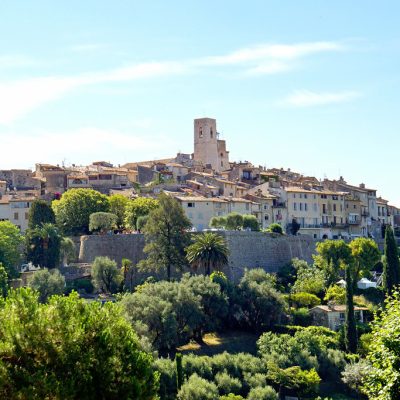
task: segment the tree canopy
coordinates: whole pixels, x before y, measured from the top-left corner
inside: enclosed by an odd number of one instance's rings
[[[48,268],[54,268],[58,266],[60,262],[60,251],[62,238],[56,226],[49,223],[45,223],[28,230],[26,234],[26,252],[27,260],[31,262],[36,266]]]
[[[30,281],[28,285],[39,293],[39,301],[43,303],[47,301],[50,296],[55,295],[60,295],[64,293],[65,287],[65,278],[60,273],[57,269],[50,270],[46,269],[41,269],[43,270],[36,271]]]
[[[108,212],[110,207],[108,197],[92,189],[70,189],[62,195],[61,200],[53,200],[52,207],[56,216],[56,223],[65,234],[77,235],[89,233],[89,219],[91,214],[98,212]]]
[[[126,208],[130,200],[125,196],[120,194],[114,194],[109,197],[110,210],[109,211],[117,216],[117,220],[116,222],[118,229],[123,229],[125,225],[125,216]]]
[[[392,228],[388,226],[385,231],[384,254],[384,261],[383,282],[384,288],[386,292],[391,293],[400,282],[400,266],[398,250],[396,240],[394,236]]]
[[[92,282],[96,289],[101,292],[106,293],[113,293],[117,290],[123,279],[121,272],[118,268],[116,262],[107,257],[96,257],[93,263],[92,268]]]
[[[0,263],[2,263],[7,273],[10,278],[17,276],[17,267],[21,257],[21,247],[23,242],[23,238],[18,228],[9,221],[0,221]]]
[[[228,263],[228,248],[226,242],[222,236],[209,232],[208,232],[197,235],[193,235],[193,243],[186,248],[188,262],[196,269],[199,267],[203,268],[206,275],[211,275],[211,269],[219,269]]]
[[[55,215],[53,210],[47,202],[43,200],[38,199],[33,201],[30,208],[29,212],[28,227],[29,229],[33,229],[47,223],[55,224]]]
[[[100,231],[98,232],[104,233],[113,229],[117,228],[117,215],[107,212],[97,212],[90,215],[89,220],[89,231],[94,232]]]
[[[181,270],[187,263],[185,255],[185,249],[191,240],[188,231],[191,227],[191,222],[186,216],[182,208],[177,200],[165,194],[161,194],[158,199],[159,205],[150,212],[148,221],[145,226],[144,232],[146,244],[143,250],[148,257],[139,263],[140,268],[148,270],[159,271],[161,270],[166,271],[168,280],[170,280],[173,269]]]
[[[156,397],[158,385],[158,374],[152,371],[152,357],[141,350],[135,332],[122,315],[118,306],[109,302],[102,306],[99,302],[86,303],[75,292],[68,296],[53,296],[46,305],[38,302],[38,294],[29,289],[20,289],[11,292],[5,301],[0,304],[0,335],[1,339],[0,358],[0,397],[4,399],[50,399],[61,400],[128,399],[151,400]]]
[[[133,200],[130,200],[126,206],[125,219],[125,225],[129,228],[135,230],[137,226],[137,221],[140,216],[144,216],[149,215],[151,211],[157,208],[159,204],[158,200],[151,198],[139,197]]]

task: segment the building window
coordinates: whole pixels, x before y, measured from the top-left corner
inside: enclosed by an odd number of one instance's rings
[[[249,205],[250,204],[246,203],[246,210],[249,210]]]
[[[308,209],[307,204],[308,203],[305,203],[304,206],[304,210],[307,211],[307,207]]]
[[[296,198],[296,194],[294,192],[293,194],[293,198]]]
[[[303,199],[303,194],[301,192],[299,195],[300,200],[302,197]]]
[[[195,203],[189,202],[191,203],[188,203],[187,207],[190,208],[194,208],[195,207]]]
[[[29,218],[29,214],[27,211],[25,214],[25,220],[28,220]]]
[[[307,194],[304,194],[304,198],[307,199]]]
[[[337,211],[336,208],[336,204],[333,204],[333,211],[337,212],[335,211]]]
[[[264,218],[266,222],[267,221],[269,220],[269,216],[267,215],[266,214]]]
[[[19,213],[18,212],[14,212],[14,220],[18,220],[19,218]]]
[[[293,203],[293,209],[296,210],[297,210],[297,203]]]
[[[321,198],[323,199],[327,199],[327,195],[325,194],[321,194]]]
[[[210,138],[213,138],[213,130],[214,129],[210,128]]]
[[[303,204],[301,203],[299,203],[299,210],[302,211],[303,207],[302,208]]]
[[[332,200],[338,200],[338,196],[337,195],[333,195],[332,198]]]

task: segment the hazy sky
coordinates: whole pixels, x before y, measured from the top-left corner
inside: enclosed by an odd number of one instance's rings
[[[308,175],[337,178],[341,175],[353,185],[363,182],[400,207],[399,167],[400,131],[399,107],[400,72],[400,1],[347,1],[232,0],[194,1],[117,1],[88,0],[82,1],[0,0],[0,168],[32,168],[36,162],[87,164],[95,160],[106,160],[118,164],[135,161],[173,156],[179,151],[191,153],[193,149],[193,118],[204,116],[216,118],[218,129],[226,140],[231,160],[246,160],[269,167],[288,167]]]

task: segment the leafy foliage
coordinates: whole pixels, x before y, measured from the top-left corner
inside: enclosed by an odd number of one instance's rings
[[[92,189],[70,189],[62,195],[61,200],[53,200],[52,207],[56,216],[56,221],[61,230],[66,234],[76,235],[89,233],[89,219],[91,214],[98,212],[109,212],[109,202],[108,197]]]
[[[46,201],[37,199],[38,200],[33,201],[30,208],[28,218],[28,229],[33,229],[47,223],[55,224],[55,215],[53,210],[49,204]]]
[[[400,296],[398,292],[394,292],[392,297],[388,297],[386,301],[386,306],[382,313],[376,316],[375,320],[372,324],[372,337],[367,358],[371,366],[369,372],[363,376],[363,389],[369,397],[378,400],[397,399],[400,392],[400,325]]]
[[[324,290],[325,286],[325,276],[324,271],[314,265],[309,265],[306,261],[297,259],[293,259],[292,262],[293,265],[296,270],[296,280],[292,288],[293,292],[305,292],[317,295],[321,294]]]
[[[257,219],[254,215],[244,214],[243,217],[243,223],[242,227],[246,230],[247,229],[253,231],[260,231],[260,225]]]
[[[274,286],[276,281],[262,269],[253,269],[251,270],[246,270],[238,286],[239,296],[238,298],[240,306],[240,323],[257,332],[262,332],[269,328],[275,323],[279,323],[285,304],[282,294],[277,291]]]
[[[391,294],[394,289],[400,282],[400,266],[398,250],[396,241],[394,237],[392,228],[388,226],[385,232],[384,254],[385,254],[384,260],[383,283],[384,288],[387,293]]]
[[[302,292],[297,292],[299,293],[295,293],[290,296],[290,302],[297,307],[314,307],[317,305],[321,304],[321,300],[315,295],[310,293]]]
[[[129,202],[129,200],[126,196],[119,194],[114,194],[109,197],[109,206],[110,204],[109,212],[117,216],[116,224],[118,229],[123,229],[125,225],[125,215],[127,206]]]
[[[140,216],[144,216],[149,215],[151,211],[156,209],[159,204],[158,200],[151,198],[139,197],[133,200],[130,200],[126,206],[125,217],[125,225],[129,228],[135,230],[137,226],[137,221]]]
[[[158,385],[158,376],[152,369],[152,357],[140,350],[137,337],[128,323],[122,316],[118,306],[108,303],[103,306],[97,302],[85,303],[75,292],[68,297],[60,296],[53,296],[47,304],[40,304],[36,293],[29,289],[21,289],[11,292],[0,308],[0,335],[1,339],[0,356],[0,397],[6,399],[48,399],[65,400],[80,399],[85,400],[121,398],[129,398],[141,400],[150,400],[155,398]]]
[[[211,269],[219,269],[223,266],[228,263],[228,248],[226,242],[222,236],[209,232],[208,232],[193,236],[193,242],[186,250],[187,254],[186,256],[189,263],[195,268],[199,267],[204,269],[204,273],[207,275],[211,275]]]
[[[281,225],[277,223],[271,223],[266,230],[268,232],[280,234],[282,235],[283,233],[283,229]]]
[[[182,386],[178,393],[177,398],[179,400],[219,400],[218,390],[215,384],[204,379],[200,377],[196,374],[193,374]]]
[[[138,264],[141,269],[154,271],[165,270],[167,273],[168,280],[170,280],[173,269],[181,269],[187,265],[185,255],[185,249],[189,243],[190,237],[187,231],[192,225],[177,200],[164,194],[160,194],[158,201],[159,206],[153,209],[150,213],[144,232],[146,244],[144,250],[147,257]]]
[[[6,270],[7,274],[10,278],[17,276],[17,270],[16,268],[20,260],[20,249],[23,242],[23,238],[18,229],[15,225],[8,221],[0,221],[0,261],[3,265]]]
[[[50,270],[46,269],[41,269],[43,270],[36,271],[33,276],[29,283],[30,287],[35,290],[39,293],[39,302],[45,303],[48,299],[50,297],[54,295],[60,295],[64,293],[66,283],[64,278],[57,269]]]
[[[8,290],[8,276],[6,271],[3,265],[0,262],[0,296],[6,297]]]
[[[117,221],[118,217],[115,214],[107,212],[97,212],[90,215],[89,220],[89,230],[92,232],[99,231],[104,233],[113,229],[117,228]]]
[[[112,260],[107,257],[96,257],[93,263],[92,268],[92,281],[95,288],[101,292],[106,293],[114,293],[120,285],[122,278],[120,271],[117,266],[116,262]]]
[[[26,252],[27,260],[33,263],[33,265],[48,268],[54,268],[58,266],[60,262],[60,251],[62,238],[56,226],[49,223],[45,223],[33,229],[29,229],[26,234]]]

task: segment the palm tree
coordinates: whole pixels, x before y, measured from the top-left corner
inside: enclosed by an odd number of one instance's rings
[[[228,263],[228,257],[229,251],[226,242],[222,236],[208,232],[194,236],[194,241],[186,250],[186,257],[188,261],[194,268],[203,267],[206,275],[210,275],[211,271],[211,267],[218,269]]]

